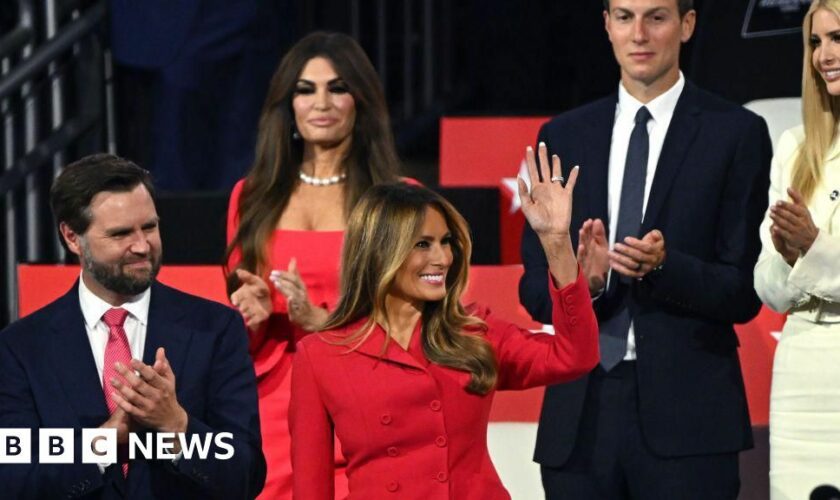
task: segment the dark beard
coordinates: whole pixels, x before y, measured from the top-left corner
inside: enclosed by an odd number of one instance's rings
[[[159,271],[161,263],[159,257],[150,256],[151,270],[147,276],[143,277],[136,277],[123,272],[123,266],[129,262],[121,261],[117,264],[112,265],[104,264],[95,260],[90,253],[87,245],[82,245],[84,257],[85,268],[95,280],[105,288],[123,296],[132,296],[140,294],[150,287]]]

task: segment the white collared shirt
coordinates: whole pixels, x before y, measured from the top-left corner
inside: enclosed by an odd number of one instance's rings
[[[609,243],[611,249],[615,242],[622,185],[630,137],[635,125],[635,116],[641,106],[646,106],[651,115],[647,125],[649,140],[649,150],[642,211],[644,215],[662,147],[677,103],[685,85],[684,75],[680,72],[678,80],[671,88],[646,104],[642,103],[628,93],[623,84],[619,83],[618,99],[613,127],[609,161],[608,188]],[[635,337],[632,323],[628,333],[626,360],[636,360]]]
[[[99,377],[100,385],[103,381],[104,357],[109,334],[109,327],[103,322],[103,315],[110,309],[114,307],[94,294],[85,284],[84,279],[80,275],[79,284],[79,300],[85,323],[85,327]],[[124,327],[133,359],[142,360],[146,337],[151,287],[119,306],[129,312],[124,323]]]

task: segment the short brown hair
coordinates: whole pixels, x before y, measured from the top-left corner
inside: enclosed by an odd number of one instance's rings
[[[75,234],[83,235],[91,223],[90,203],[94,196],[101,192],[129,192],[142,183],[154,200],[154,189],[149,172],[130,161],[111,154],[101,153],[87,156],[65,167],[61,173],[54,181],[50,191],[50,204],[57,226],[64,222]],[[59,228],[59,236],[62,241]]]
[[[679,14],[681,17],[694,8],[694,0],[676,0],[678,8]],[[609,4],[610,0],[603,0],[604,9],[609,11]]]

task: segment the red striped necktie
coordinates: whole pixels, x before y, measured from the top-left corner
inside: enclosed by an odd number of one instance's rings
[[[128,314],[127,310],[120,308],[111,308],[103,316],[103,321],[109,328],[108,339],[105,350],[103,370],[103,388],[107,405],[110,413],[113,414],[117,407],[116,403],[112,398],[111,393],[115,390],[110,381],[115,378],[123,384],[127,383],[124,377],[113,366],[118,362],[130,369],[130,364],[132,357],[126,333],[123,325]],[[123,475],[127,477],[128,465],[127,461],[121,464]]]

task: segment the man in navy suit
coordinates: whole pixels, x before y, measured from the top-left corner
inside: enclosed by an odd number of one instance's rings
[[[738,452],[752,446],[752,435],[733,324],[749,321],[761,306],[752,286],[752,271],[760,249],[758,229],[766,206],[771,149],[766,125],[760,117],[701,90],[685,79],[679,68],[679,49],[693,34],[696,14],[691,0],[607,0],[604,13],[605,25],[622,73],[618,93],[558,116],[543,126],[538,137],[551,154],[559,155],[566,169],[581,165],[574,201],[572,226],[580,264],[587,276],[601,332],[601,364],[583,379],[547,389],[538,432],[535,460],[541,464],[543,483],[548,499],[736,499],[739,489]],[[534,318],[548,324],[552,307],[548,295],[546,259],[533,231],[526,227],[521,247],[525,273],[520,283],[520,300]]]
[[[80,257],[81,277],[66,295],[0,332],[0,428],[32,429],[32,464],[0,465],[0,483],[6,498],[77,498],[94,499],[141,498],[252,498],[260,492],[265,478],[265,464],[261,449],[255,376],[247,348],[247,338],[241,318],[230,308],[180,292],[155,281],[161,260],[161,244],[151,182],[148,173],[128,161],[106,154],[88,156],[65,168],[51,189],[51,204],[61,237],[68,250]],[[205,459],[185,451],[176,440],[170,457],[120,459],[115,465],[81,463],[81,428],[116,428],[119,443],[126,446],[129,434],[182,433],[188,439],[227,432],[232,453],[214,441]],[[44,464],[38,452],[39,428],[74,428],[74,464]]]

